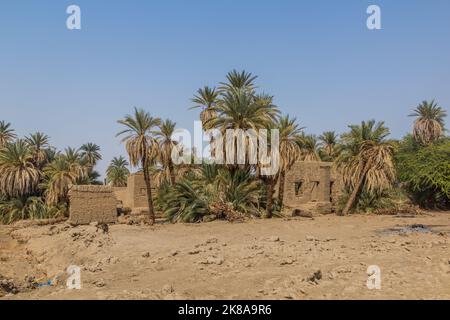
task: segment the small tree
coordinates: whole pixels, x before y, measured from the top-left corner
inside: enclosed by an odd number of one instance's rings
[[[434,144],[427,146],[415,145],[411,136],[406,136],[400,145],[399,151],[396,155],[396,167],[398,172],[398,176],[400,181],[409,193],[413,201],[423,207],[430,208],[448,209],[450,206],[450,138],[445,138]]]

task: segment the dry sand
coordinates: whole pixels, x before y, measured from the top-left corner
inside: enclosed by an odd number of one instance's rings
[[[18,294],[3,294],[2,299],[450,299],[450,212],[435,212],[416,217],[374,216],[352,216],[348,217],[322,216],[313,220],[301,218],[250,221],[245,223],[216,222],[191,225],[175,225],[165,224],[152,227],[144,226],[112,225],[107,235],[94,226],[71,227],[64,223],[51,226],[13,227],[0,226],[0,279],[5,291],[17,287]],[[65,270],[70,265],[81,266],[82,290],[65,289]],[[367,269],[371,264],[381,267],[382,290],[369,290],[366,285]],[[32,278],[60,279],[58,285],[29,289]],[[420,224],[430,227],[430,230],[421,228]],[[415,228],[404,228],[413,224]]]

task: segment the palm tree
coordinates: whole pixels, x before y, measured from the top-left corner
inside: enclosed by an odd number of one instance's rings
[[[14,143],[7,143],[0,151],[0,193],[9,197],[18,197],[33,194],[36,190],[40,177],[40,173],[34,163],[33,155],[30,149],[23,140],[19,140]]]
[[[177,142],[172,139],[176,127],[176,123],[169,120],[164,120],[159,126],[159,130],[154,132],[154,134],[158,141],[159,146],[158,149],[158,159],[162,165],[165,179],[170,181],[173,185],[175,182],[175,173],[174,164],[172,158],[172,152],[173,148],[177,146]]]
[[[333,131],[327,131],[320,135],[319,138],[321,149],[322,156],[323,160],[330,161],[334,161],[339,152],[339,140],[337,134]]]
[[[253,92],[256,87],[254,83],[258,76],[253,76],[252,74],[245,71],[238,72],[237,70],[233,70],[227,74],[226,79],[227,77],[227,82],[221,82],[220,91],[229,91],[242,90],[253,93]]]
[[[390,132],[383,122],[376,123],[373,119],[367,122],[363,121],[360,125],[353,125],[349,126],[350,132],[342,135],[343,149],[341,154],[338,159],[338,166],[342,171],[344,182],[351,191],[350,196],[342,212],[343,215],[347,215],[354,204],[362,187],[368,193],[373,193],[387,190],[392,187],[392,184],[395,179],[395,172],[393,160],[394,145],[393,142],[386,139]]]
[[[274,128],[274,124],[277,120],[279,115],[279,109],[274,105],[272,96],[265,94],[256,94],[254,81],[257,77],[244,71],[240,72],[234,70],[227,74],[227,83],[221,83],[220,92],[220,96],[213,110],[217,112],[217,117],[211,119],[206,122],[206,127],[221,130],[223,136],[229,129],[239,129],[244,131],[253,130],[257,133],[261,129],[265,129]],[[268,204],[266,208],[267,212],[267,217],[271,217],[275,180],[276,177],[270,176],[263,177],[269,186],[267,190]],[[234,141],[231,145],[224,144],[225,158],[231,154],[234,154],[235,158],[226,160],[233,160],[233,164],[228,167],[232,173],[237,170],[237,154],[238,146]],[[246,147],[250,147],[256,152],[260,147],[258,143],[250,145],[254,140],[248,139]],[[250,162],[247,156],[243,169],[248,169]],[[255,168],[258,177],[262,165],[258,163]]]
[[[200,119],[202,123],[204,129],[209,129],[206,127],[206,123],[217,115],[213,108],[217,104],[219,93],[215,88],[211,88],[207,86],[198,90],[197,93],[192,100],[196,105],[191,108],[202,108],[202,111],[200,115]]]
[[[49,148],[49,137],[41,132],[37,132],[25,138],[25,141],[31,150],[37,169],[41,170],[48,159],[48,153],[47,149]]]
[[[218,113],[217,117],[208,121],[207,124],[214,128],[225,129],[240,129],[247,130],[252,129],[256,130],[266,128],[277,119],[279,112],[277,108],[272,101],[272,97],[266,95],[264,102],[261,97],[257,97],[245,91],[239,90],[241,91],[228,92],[224,93],[222,99],[214,109]]]
[[[77,165],[72,153],[73,149],[69,149],[69,157],[64,154],[59,155],[50,163],[44,168],[44,173],[46,178],[44,183],[42,184],[42,188],[46,190],[45,193],[47,203],[51,205],[56,205],[62,202],[64,203],[68,203],[68,192],[71,185],[77,184],[77,181],[82,178],[83,170]]]
[[[69,147],[64,150],[63,158],[67,163],[70,168],[70,171],[75,173],[77,177],[76,182],[81,184],[83,180],[87,178],[92,167],[91,166],[86,158],[82,156],[80,152],[72,147]]]
[[[86,161],[88,165],[92,168],[96,165],[98,161],[102,159],[102,157],[100,153],[100,147],[97,145],[93,143],[85,143],[87,144],[83,144],[80,148],[80,154],[82,158]]]
[[[11,127],[11,124],[4,121],[0,121],[0,148],[2,148],[8,143],[9,143],[17,137],[13,129],[9,128]]]
[[[161,121],[159,118],[154,118],[147,112],[141,109],[134,108],[134,115],[127,115],[123,120],[119,120],[118,123],[126,127],[126,129],[118,133],[117,136],[125,135],[122,141],[126,143],[126,149],[129,156],[131,165],[135,166],[141,166],[144,173],[144,178],[146,185],[150,219],[152,224],[155,222],[155,217],[153,203],[149,170],[152,161],[155,157],[155,146],[157,143],[155,139],[152,135],[152,131],[154,127],[160,125]]]
[[[422,144],[427,145],[432,143],[439,139],[442,135],[444,131],[444,119],[447,115],[446,111],[437,105],[437,104],[433,99],[431,102],[423,101],[413,112],[410,116],[417,118],[414,124],[413,134],[416,141]]]
[[[214,109],[217,113],[217,117],[209,120],[206,125],[221,131],[224,135],[228,129],[240,129],[245,131],[251,129],[256,131],[267,128],[277,119],[279,112],[277,108],[272,102],[272,97],[267,96],[264,101],[254,95],[242,90],[224,92],[221,99]],[[227,145],[225,142],[224,147],[225,154],[234,154],[235,158],[232,164],[236,164],[237,148],[237,144]]]
[[[284,195],[285,179],[286,171],[290,170],[294,163],[300,158],[301,154],[301,150],[297,143],[298,137],[301,133],[303,129],[298,126],[296,118],[290,118],[288,114],[287,116],[281,117],[278,122],[278,126],[280,139],[280,168],[279,187],[278,198],[281,206],[283,205]]]
[[[297,141],[297,145],[298,144],[302,152],[302,160],[308,162],[320,161],[321,159],[320,158],[318,148],[319,150],[318,140],[316,136],[314,135],[307,135],[303,133],[298,137]]]
[[[129,164],[127,160],[121,156],[119,158],[115,157],[111,160],[111,162],[106,171],[106,177],[107,183],[115,187],[125,187],[127,184],[127,179],[130,172],[128,168]]]

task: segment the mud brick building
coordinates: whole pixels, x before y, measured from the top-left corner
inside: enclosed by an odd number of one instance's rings
[[[107,223],[113,223],[117,221],[117,200],[112,187],[108,186],[94,186],[92,185],[80,186],[75,185],[70,187],[69,196],[70,205],[69,208],[69,223],[76,225],[81,225],[88,224],[92,222]]]
[[[333,167],[333,163],[325,162],[296,162],[290,170],[286,172],[286,176],[284,192],[284,207],[283,214],[290,215],[296,210],[318,214],[327,214],[333,212],[334,206],[341,193],[342,187],[341,179]]]
[[[148,209],[147,194],[145,182],[143,173],[136,173],[128,176],[127,183],[127,187],[118,188],[114,188],[114,192],[122,207],[130,209],[132,214],[144,214],[148,213]],[[152,194],[155,195],[156,190],[152,187]]]

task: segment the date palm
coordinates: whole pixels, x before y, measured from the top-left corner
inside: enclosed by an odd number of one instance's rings
[[[126,127],[125,129],[117,134],[117,136],[123,136],[122,142],[126,143],[126,149],[129,156],[131,165],[135,167],[139,166],[143,169],[145,184],[146,184],[148,205],[149,209],[149,214],[152,225],[155,221],[155,215],[154,211],[151,187],[151,182],[149,170],[150,166],[156,155],[155,152],[157,143],[152,134],[153,128],[161,124],[161,120],[158,118],[154,118],[147,112],[142,109],[134,108],[134,115],[127,115],[123,120],[119,120],[118,123]]]
[[[301,133],[303,129],[298,126],[296,118],[290,118],[288,114],[287,116],[281,117],[278,122],[278,126],[280,139],[280,167],[279,188],[278,197],[281,207],[283,204],[284,197],[285,177],[286,173],[301,156],[301,150],[297,142],[298,137]]]
[[[437,105],[437,104],[433,99],[431,102],[423,101],[413,112],[410,116],[417,118],[414,124],[413,134],[416,141],[422,144],[427,145],[432,143],[439,139],[443,135],[444,131],[444,119],[447,115],[446,111]]]
[[[278,109],[273,103],[273,98],[270,96],[256,96],[240,89],[239,91],[229,92],[224,93],[222,98],[214,109],[218,114],[217,118],[212,119],[207,122],[211,127],[221,129],[241,129],[245,130],[254,129],[256,130],[266,128],[277,119],[279,113]]]
[[[81,182],[88,177],[91,167],[86,158],[82,157],[81,153],[77,150],[73,148],[69,147],[64,150],[63,157],[64,159],[70,167],[70,170],[76,174],[77,178],[76,182]]]
[[[330,161],[334,161],[339,152],[339,139],[337,135],[334,131],[327,131],[323,133],[323,134],[319,136],[319,138],[321,149],[323,160]]]
[[[357,199],[362,189],[367,192],[372,194],[390,189],[395,179],[395,172],[393,160],[394,147],[394,143],[386,138],[390,133],[388,128],[381,122],[376,123],[373,119],[367,122],[363,121],[360,125],[353,125],[349,126],[350,132],[342,135],[343,147],[342,152],[337,161],[339,167],[342,171],[344,182],[351,191],[350,196],[342,212],[343,215],[347,215]]]
[[[215,113],[214,108],[218,101],[219,93],[215,88],[211,88],[206,86],[198,90],[197,93],[192,100],[196,105],[192,108],[202,108],[200,115],[200,119],[202,123],[204,129],[210,129],[205,125],[209,120],[217,116],[216,111]]]
[[[298,137],[297,141],[297,145],[298,144],[302,152],[302,156],[301,157],[303,161],[310,162],[320,161],[321,160],[319,154],[319,146],[317,137],[314,135],[307,135],[303,133]]]
[[[227,82],[221,82],[220,91],[230,91],[243,90],[248,92],[253,93],[256,87],[254,83],[258,76],[253,76],[252,74],[245,71],[238,72],[237,70],[233,70],[227,74],[226,79],[227,77]]]
[[[244,90],[237,90],[224,93],[220,101],[214,109],[217,111],[218,116],[206,123],[212,128],[215,128],[221,131],[225,138],[227,129],[253,130],[256,132],[261,129],[265,129],[271,126],[276,121],[279,114],[278,108],[273,104],[272,97],[265,95],[256,96]],[[225,142],[224,146],[225,154],[225,159],[227,154],[234,154],[235,158],[233,163],[236,164],[238,146],[234,143],[229,145]],[[256,151],[258,146],[252,146]]]
[[[49,137],[43,133],[38,132],[31,134],[25,138],[25,140],[30,149],[33,154],[34,161],[37,167],[40,171],[42,169],[44,164],[47,162],[49,153],[47,151],[49,147]]]
[[[100,147],[97,145],[93,143],[86,143],[81,146],[79,150],[80,152],[81,157],[86,161],[88,165],[92,168],[96,165],[98,161],[102,159],[102,157],[100,153]]]
[[[106,177],[107,183],[115,187],[125,187],[127,184],[127,179],[130,172],[128,168],[129,164],[127,160],[121,156],[119,158],[115,157],[112,159],[106,171]]]
[[[176,123],[170,120],[164,120],[159,126],[159,130],[155,131],[154,134],[157,140],[158,144],[157,156],[159,161],[162,165],[164,179],[170,181],[173,185],[175,182],[175,171],[174,164],[172,158],[172,151],[177,144],[172,138],[176,128]]]
[[[38,185],[40,177],[40,173],[35,165],[32,152],[26,143],[22,139],[15,142],[6,144],[0,151],[0,193],[9,197],[18,197],[26,195],[30,195],[34,193]]]
[[[60,154],[50,163],[44,168],[44,173],[46,178],[41,187],[46,190],[45,191],[46,202],[50,205],[56,205],[60,203],[68,203],[68,192],[71,185],[77,184],[77,181],[83,178],[83,170],[76,163],[76,157],[73,157],[72,148],[69,152],[69,157],[65,154]]]
[[[0,148],[4,147],[6,144],[12,142],[17,136],[14,131],[11,127],[11,124],[4,121],[0,121]]]

